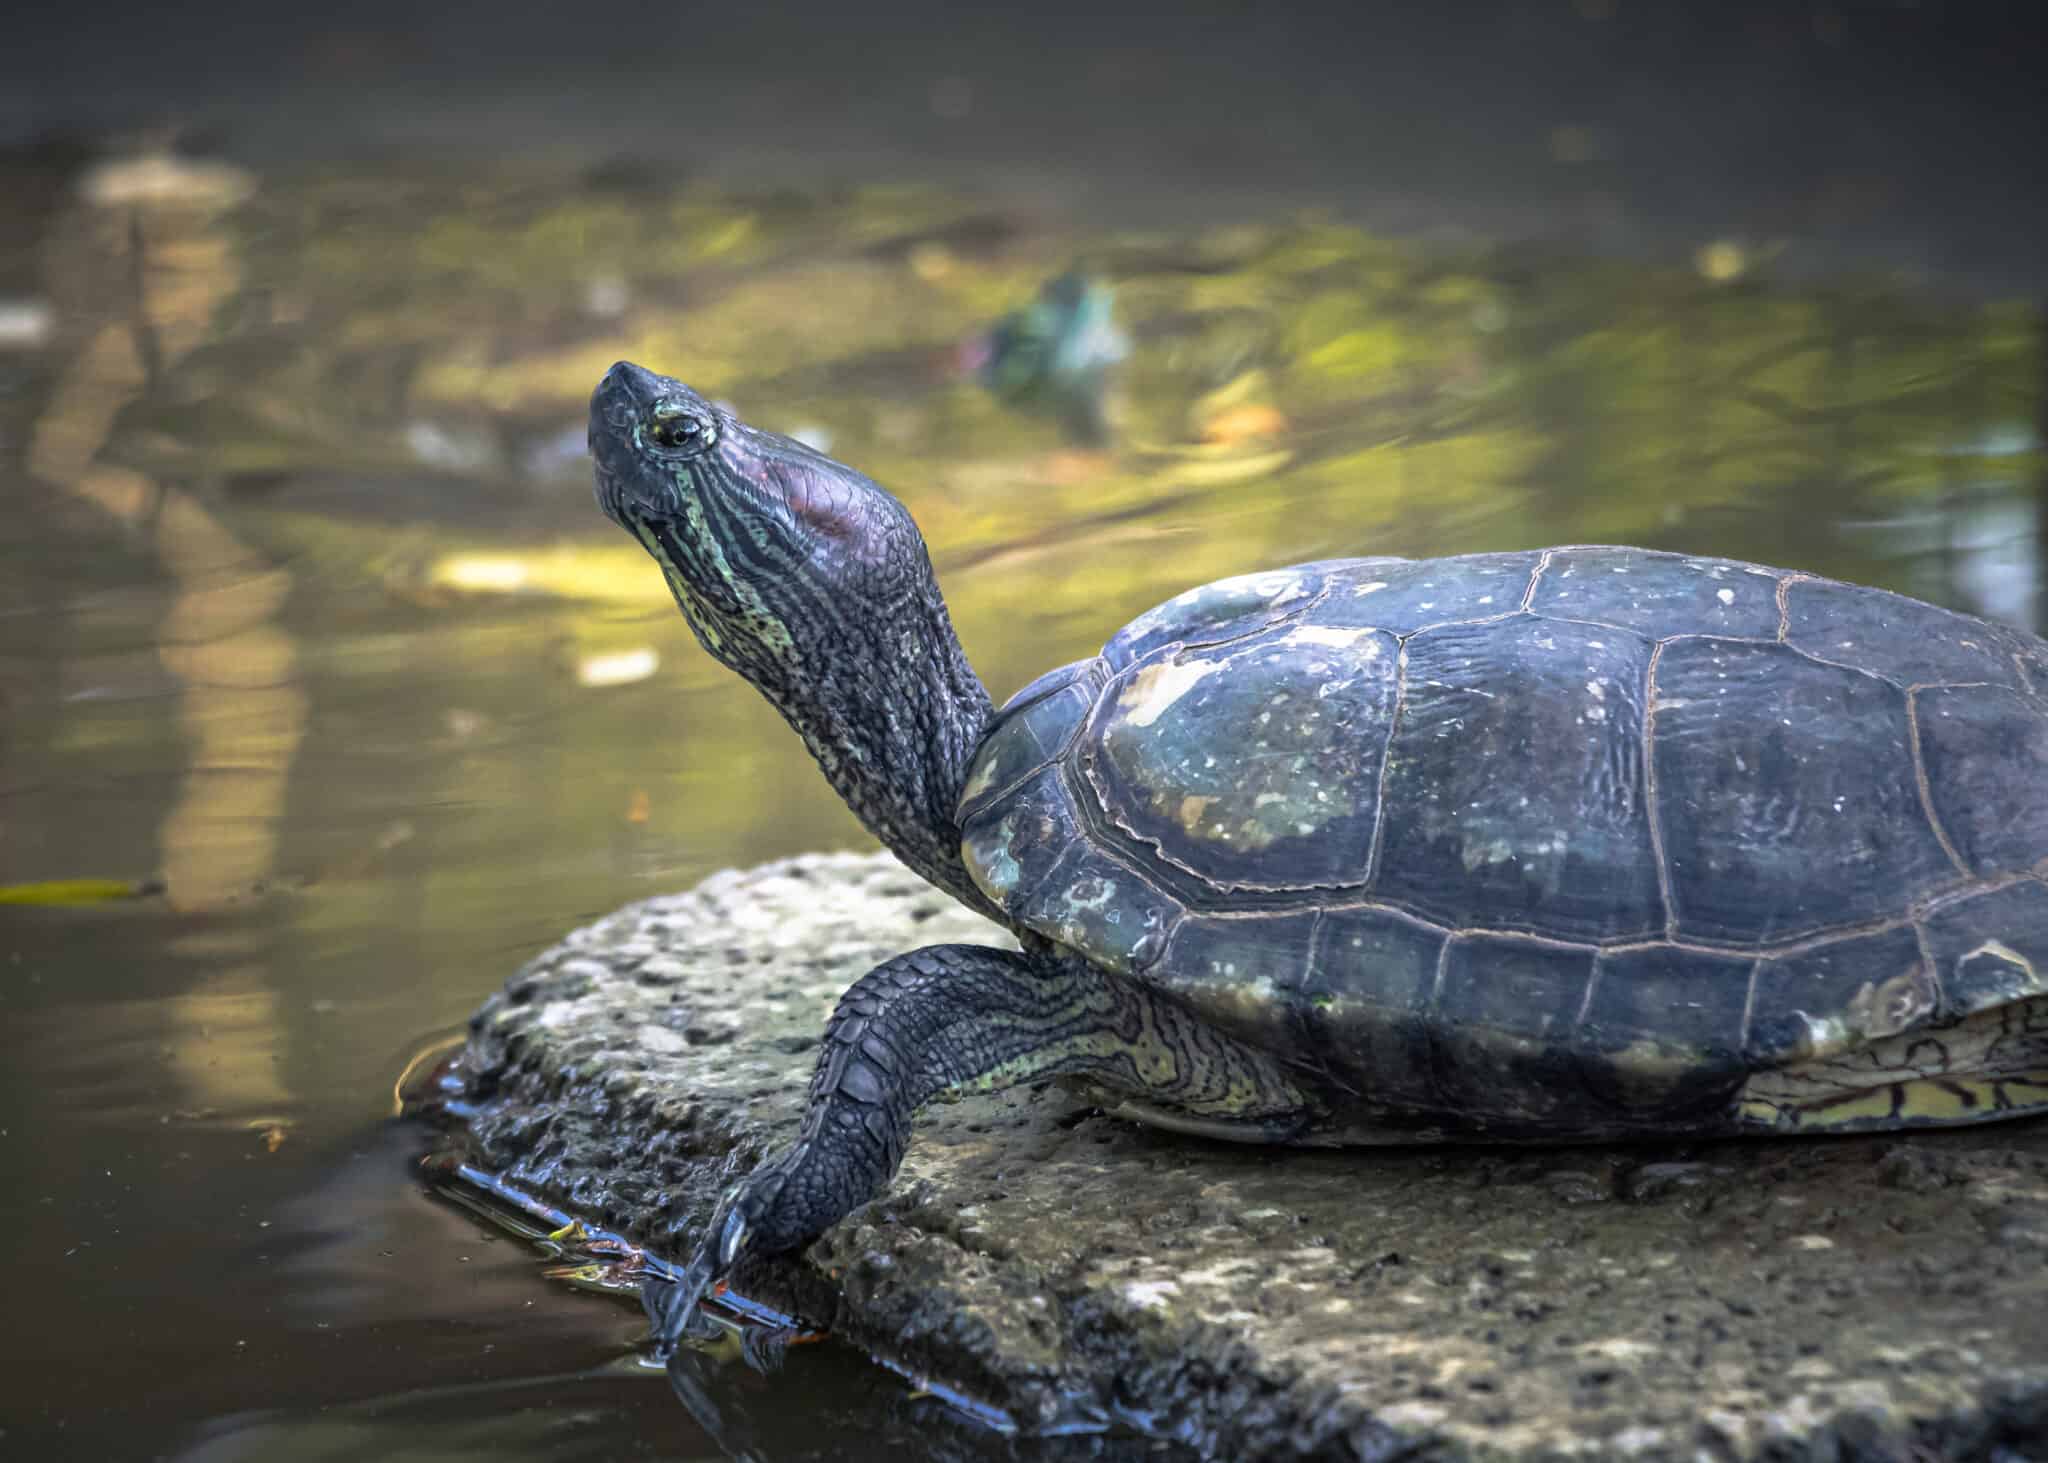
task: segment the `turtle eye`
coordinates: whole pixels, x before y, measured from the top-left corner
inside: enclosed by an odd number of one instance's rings
[[[704,418],[689,410],[669,403],[662,403],[653,408],[646,435],[658,446],[672,450],[692,449],[706,445],[711,439],[710,427]]]

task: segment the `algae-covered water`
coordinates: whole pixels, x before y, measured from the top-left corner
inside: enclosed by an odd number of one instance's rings
[[[2030,303],[1847,272],[1820,284],[1775,273],[1769,247],[1724,237],[1638,263],[1496,244],[1401,241],[1291,207],[1140,232],[934,185],[750,189],[662,172],[543,161],[239,167],[141,150],[107,162],[46,148],[0,155],[0,184],[19,205],[0,225],[0,500],[0,1201],[11,1245],[0,1443],[27,1456],[234,1458],[714,1456],[739,1436],[761,1457],[1001,1452],[893,1377],[821,1347],[774,1381],[707,1364],[683,1400],[641,1354],[642,1318],[533,1244],[479,1221],[415,1165],[432,1139],[398,1118],[398,1091],[521,959],[601,912],[731,864],[866,841],[770,710],[699,652],[649,560],[593,509],[583,448],[583,402],[611,360],[638,359],[853,462],[906,499],[926,533],[965,644],[998,698],[1182,587],[1246,569],[1349,554],[1429,555],[1604,540],[1788,563],[2038,628],[2044,605],[2044,320]],[[960,344],[1075,266],[1109,289],[1130,348],[1101,401],[1106,441],[997,398],[961,368]]]

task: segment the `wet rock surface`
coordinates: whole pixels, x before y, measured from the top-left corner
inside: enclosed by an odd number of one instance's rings
[[[797,1257],[743,1268],[736,1288],[1008,1411],[1025,1427],[1120,1416],[1226,1457],[2026,1458],[2048,1457],[2048,1124],[2022,1123],[1916,1136],[1594,1148],[1287,1151],[1235,1147],[1157,1133],[1097,1114],[1083,1095],[1052,1086],[935,1106],[888,1191]],[[680,1259],[724,1186],[794,1134],[818,1035],[840,990],[881,959],[923,943],[1003,937],[882,855],[816,855],[714,876],[692,891],[630,905],[535,959],[480,1011],[459,1067],[477,1109],[469,1127],[480,1161],[517,1185]]]

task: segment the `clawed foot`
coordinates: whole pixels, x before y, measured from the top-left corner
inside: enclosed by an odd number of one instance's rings
[[[780,1190],[780,1178],[770,1165],[727,1194],[713,1215],[703,1245],[674,1282],[648,1282],[643,1288],[643,1303],[652,1321],[658,1359],[671,1360],[684,1340],[708,1340],[720,1335],[720,1327],[700,1305],[716,1288],[761,1232],[757,1218]],[[794,1328],[748,1325],[740,1330],[740,1357],[752,1369],[765,1373],[780,1369],[787,1346],[799,1335]]]
[[[799,1246],[807,1236],[786,1235],[772,1212],[785,1183],[781,1165],[771,1160],[728,1193],[713,1213],[700,1248],[673,1285],[647,1291],[647,1305],[655,1325],[657,1342],[670,1349],[682,1338],[705,1339],[718,1333],[716,1323],[703,1313],[699,1303],[719,1285],[743,1255],[753,1251],[776,1253]]]
[[[717,1325],[702,1312],[700,1303],[725,1277],[747,1245],[748,1233],[746,1214],[739,1202],[743,1190],[734,1190],[714,1213],[704,1244],[672,1286],[663,1287],[658,1302],[651,1291],[648,1304],[659,1342],[671,1348],[680,1338],[706,1339],[717,1334]]]

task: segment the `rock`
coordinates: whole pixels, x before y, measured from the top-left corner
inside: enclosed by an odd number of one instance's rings
[[[2048,1434],[2048,1124],[2011,1124],[1920,1135],[1601,1148],[1284,1151],[1192,1141],[1105,1118],[1074,1093],[1052,1086],[934,1106],[892,1187],[797,1258],[751,1264],[735,1276],[737,1289],[1038,1426],[1117,1416],[1223,1456],[1769,1458],[2035,1457]],[[480,1011],[458,1066],[478,1162],[510,1183],[681,1260],[724,1186],[794,1134],[821,1027],[841,989],[883,958],[921,943],[1005,938],[883,856],[823,855],[717,874],[690,892],[631,905],[535,959]]]

